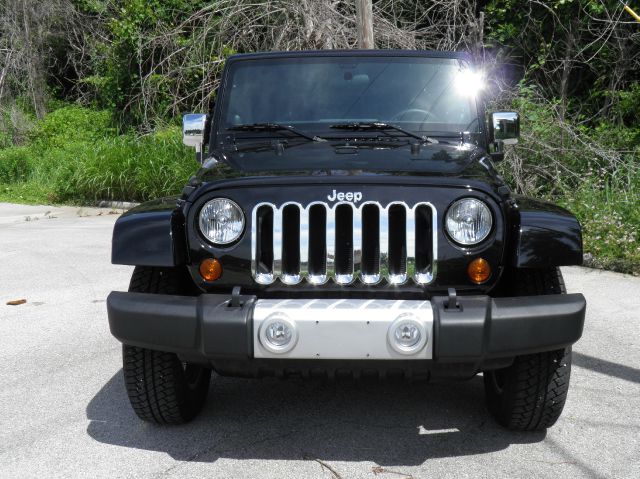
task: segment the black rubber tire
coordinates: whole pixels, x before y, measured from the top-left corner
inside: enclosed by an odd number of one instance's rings
[[[185,268],[173,268],[153,267],[135,266],[129,286],[129,292],[137,292],[157,294],[184,295],[194,295],[194,290],[193,282]]]
[[[200,412],[206,400],[211,374],[210,370],[200,366],[181,363],[175,354],[124,345],[123,350],[123,368],[127,393],[132,407],[134,411],[140,419],[157,424],[180,424],[190,421]]]
[[[500,425],[513,430],[528,431],[543,430],[553,425],[560,416],[566,401],[569,385],[571,366],[571,348],[515,357],[513,364],[507,368],[484,372],[485,394],[488,408]],[[565,285],[559,268],[516,270],[511,272],[511,276],[514,280],[511,287],[511,295],[522,295],[566,294]]]
[[[123,369],[126,388],[131,405],[138,417],[146,421],[158,424],[181,424],[191,420],[200,412],[205,403],[209,387],[211,373],[210,369],[199,365],[184,363],[174,353],[158,351],[133,346],[123,345]],[[169,268],[136,267],[130,283],[129,291],[159,294],[189,294],[191,288],[186,271]]]

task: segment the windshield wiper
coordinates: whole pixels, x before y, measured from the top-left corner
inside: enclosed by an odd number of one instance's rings
[[[422,142],[438,143],[437,140],[411,132],[393,124],[381,122],[351,122],[353,123],[335,124],[330,126],[329,128],[346,130],[367,131],[374,131],[395,130],[405,135],[419,140]]]
[[[297,129],[294,127],[286,124],[267,122],[262,123],[244,124],[237,125],[227,128],[227,130],[236,131],[289,131],[300,137],[305,138],[311,141],[323,142],[328,140],[317,136],[313,136]]]

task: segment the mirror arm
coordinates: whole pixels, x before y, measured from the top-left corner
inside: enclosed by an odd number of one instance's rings
[[[494,140],[493,144],[494,146],[494,151],[490,153],[490,156],[492,160],[498,162],[503,160],[504,158],[504,143],[500,140]]]

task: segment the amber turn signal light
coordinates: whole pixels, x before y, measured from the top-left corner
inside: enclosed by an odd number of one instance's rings
[[[485,259],[481,258],[475,258],[469,265],[467,271],[468,275],[472,282],[479,284],[486,282],[489,278],[491,274],[491,268],[489,264]]]
[[[209,282],[214,281],[218,279],[222,276],[222,266],[219,260],[214,258],[207,258],[201,262],[199,269],[199,273],[204,280]]]

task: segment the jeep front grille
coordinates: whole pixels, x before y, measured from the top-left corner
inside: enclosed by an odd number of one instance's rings
[[[270,284],[279,278],[284,284],[293,285],[306,281],[317,286],[331,280],[343,286],[357,281],[373,286],[384,280],[391,284],[401,285],[411,278],[417,284],[424,285],[433,281],[436,271],[437,229],[437,212],[431,203],[419,203],[411,207],[401,202],[393,202],[385,207],[373,202],[366,202],[358,206],[343,202],[331,206],[318,202],[306,205],[290,202],[277,207],[270,203],[260,203],[252,210],[252,274],[257,283]]]

